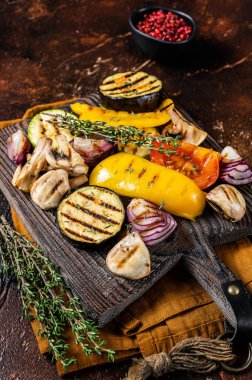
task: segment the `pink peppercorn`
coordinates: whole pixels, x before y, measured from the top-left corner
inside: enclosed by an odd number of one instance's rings
[[[187,40],[190,36],[192,32],[192,28],[187,24],[185,19],[174,13],[169,11],[158,10],[148,14],[144,14],[143,20],[137,23],[137,28],[141,31],[155,38],[162,40],[171,42]]]

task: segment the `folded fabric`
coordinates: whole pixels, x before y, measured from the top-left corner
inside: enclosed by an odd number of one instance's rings
[[[132,304],[116,319],[100,330],[101,338],[107,341],[107,345],[117,351],[116,357],[117,361],[129,358],[139,353],[145,357],[155,353],[168,350],[180,341],[193,336],[215,337],[223,331],[223,315],[206,292],[202,288],[182,266],[178,266],[166,275],[143,296]],[[215,248],[218,255],[247,287],[252,292],[252,246],[248,238],[235,243]],[[94,355],[86,356],[75,342],[75,338],[70,329],[67,329],[65,333],[66,340],[69,345],[69,355],[76,358],[76,364],[68,367],[67,372],[72,372],[84,368],[101,364],[107,361],[105,356]],[[71,102],[67,101],[37,106],[27,111],[21,120],[31,117],[42,110],[59,106]],[[45,354],[48,349],[48,342],[38,335],[39,324],[36,320],[32,322],[32,327],[37,339],[41,354]],[[17,231],[25,234],[30,239],[29,235],[13,210],[12,211],[13,223]],[[59,376],[66,374],[60,362],[56,362]],[[20,120],[0,122],[0,128]]]
[[[223,331],[223,318],[222,314],[210,297],[182,266],[178,266],[166,275],[143,296],[132,304],[113,321],[100,330],[101,338],[106,340],[108,346],[116,350],[116,361],[122,360],[140,353],[145,357],[163,351],[168,351],[177,343],[189,337],[200,336],[214,338]],[[215,248],[218,255],[247,287],[252,293],[252,245],[248,238],[234,243]],[[94,355],[86,356],[81,349],[75,342],[74,336],[69,328],[64,335],[69,346],[69,355],[76,358],[76,362],[65,371],[61,363],[57,361],[57,368],[60,376],[80,369],[105,363],[107,361],[105,356]],[[43,355],[47,352],[48,346],[47,341],[38,335],[39,324],[36,320],[32,322],[32,327],[37,339],[40,351]],[[30,236],[12,209],[12,216],[15,229],[28,237]]]

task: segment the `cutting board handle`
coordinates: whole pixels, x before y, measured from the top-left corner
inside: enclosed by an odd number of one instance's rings
[[[252,312],[251,297],[246,290],[241,281],[239,281],[236,277],[218,257],[210,244],[205,241],[198,242],[195,245],[197,251],[192,254],[184,255],[185,264],[188,269],[213,299],[222,312],[229,323],[235,330],[233,338],[239,341],[246,342],[252,341]]]

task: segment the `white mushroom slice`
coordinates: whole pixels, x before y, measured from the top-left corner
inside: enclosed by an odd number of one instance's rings
[[[32,187],[31,192],[31,197],[34,203],[38,205],[42,209],[47,210],[55,208],[58,206],[65,193],[70,190],[68,178],[68,171],[61,169],[50,171],[43,175],[36,181]]]
[[[46,155],[51,146],[52,142],[51,138],[41,138],[38,143],[32,155],[27,157],[28,159],[24,166],[18,166],[14,174],[12,182],[13,186],[14,186],[25,192],[30,192],[33,185],[38,178],[41,171],[45,168],[46,164]]]
[[[23,166],[22,164],[19,164],[16,169],[13,176],[12,180],[12,184],[14,187],[18,187],[17,185],[18,179],[21,173]]]
[[[64,135],[58,135],[55,139],[58,147],[55,149],[52,147],[48,152],[46,158],[49,166],[55,169],[66,169],[71,176],[79,176],[87,173],[88,167],[83,159],[71,146]]]
[[[149,251],[141,238],[138,233],[132,232],[124,238],[111,249],[107,256],[106,260],[106,264],[109,270],[113,273],[121,277],[130,279],[135,280],[148,276],[151,268],[150,257]]]
[[[83,174],[85,175],[83,175],[69,179],[69,184],[71,189],[74,189],[79,187],[84,184],[88,181],[88,179],[87,175]]]
[[[230,185],[224,184],[216,187],[207,194],[206,198],[209,204],[213,207],[215,211],[219,212],[224,218],[229,220],[233,222],[239,221],[245,215],[246,209],[246,203],[244,198],[240,192],[236,188]]]
[[[172,122],[165,127],[162,132],[163,135],[171,134],[172,135],[180,134],[182,137],[182,141],[198,146],[199,145],[204,141],[207,136],[207,134],[205,131],[201,130],[184,118],[184,117],[177,109],[173,108],[167,111],[170,117]]]

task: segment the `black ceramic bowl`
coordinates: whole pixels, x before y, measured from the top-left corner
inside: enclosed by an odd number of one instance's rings
[[[192,17],[185,13],[174,9],[162,6],[155,5],[151,5],[136,10],[130,15],[129,22],[132,33],[133,40],[140,49],[146,54],[151,57],[165,56],[173,51],[177,51],[181,50],[190,45],[196,34],[197,27],[195,21]],[[144,14],[148,14],[153,12],[155,10],[161,10],[170,11],[176,14],[185,19],[188,25],[192,27],[192,32],[190,36],[187,40],[181,41],[170,42],[157,39],[142,32],[136,27],[137,23],[141,20],[143,20]]]

